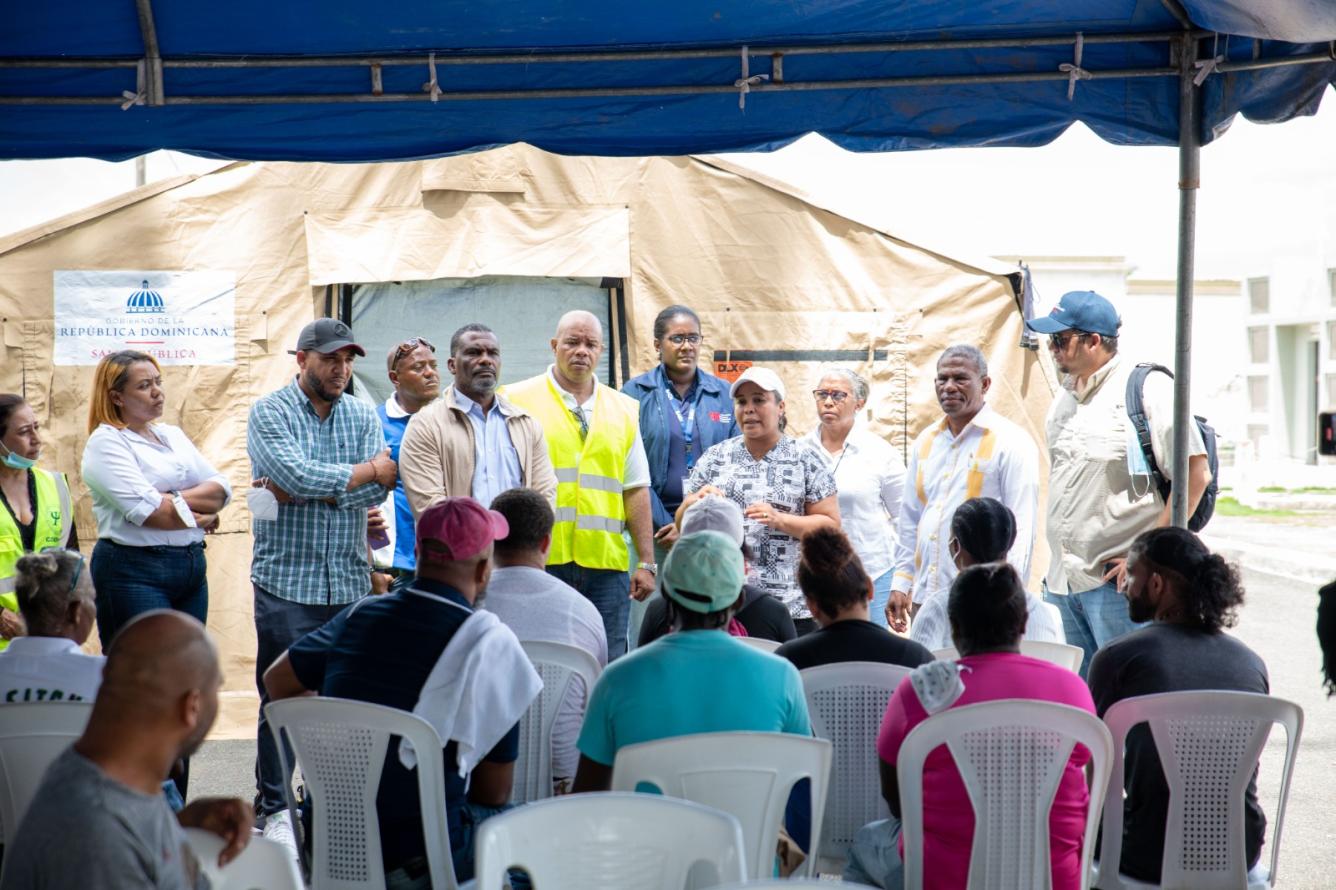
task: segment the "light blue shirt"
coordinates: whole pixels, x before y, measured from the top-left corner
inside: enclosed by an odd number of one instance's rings
[[[594,687],[578,742],[579,752],[596,763],[611,766],[620,747],[647,741],[700,733],[740,731],[780,732],[811,735],[808,711],[799,673],[790,662],[752,647],[719,629],[674,632],[611,663]]]
[[[522,486],[523,480],[518,454],[509,433],[506,412],[502,410],[500,400],[494,398],[491,409],[485,413],[480,405],[467,397],[456,388],[452,390],[455,407],[464,412],[472,424],[474,433],[474,471],[471,496],[485,506],[489,506],[494,498],[503,491]]]

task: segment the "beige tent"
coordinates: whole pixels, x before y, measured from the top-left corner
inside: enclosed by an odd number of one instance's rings
[[[951,342],[975,342],[988,356],[994,382],[990,402],[1042,440],[1042,422],[1053,392],[1051,375],[1032,350],[1020,348],[1022,321],[1012,268],[991,261],[965,262],[895,238],[894,234],[819,205],[790,186],[755,175],[731,160],[709,157],[618,159],[557,157],[520,145],[467,156],[402,164],[350,165],[244,163],[152,185],[0,241],[0,316],[4,327],[0,391],[23,391],[43,420],[48,442],[42,464],[69,473],[76,492],[93,360],[62,359],[55,329],[63,327],[60,272],[106,270],[137,276],[163,272],[222,272],[235,286],[226,363],[166,366],[167,412],[242,491],[249,478],[244,425],[254,399],[287,383],[295,368],[289,350],[300,327],[316,315],[344,313],[371,352],[361,364],[360,392],[384,397],[383,348],[403,336],[422,333],[443,347],[457,324],[473,319],[527,334],[502,335],[508,381],[543,365],[550,320],[572,305],[595,305],[606,320],[611,342],[606,373],[616,382],[653,365],[650,325],[658,310],[675,301],[692,305],[703,318],[706,352],[734,374],[749,361],[776,367],[789,383],[791,430],[806,432],[815,419],[809,391],[816,366],[831,359],[863,370],[873,382],[870,421],[899,447],[937,415],[932,386],[934,357]],[[249,518],[241,497],[225,510],[221,532],[208,540],[212,626],[224,653],[229,704],[219,730],[248,734],[254,713]],[[86,491],[78,498],[79,538],[91,544],[96,535]],[[1047,564],[1040,542],[1034,565]]]

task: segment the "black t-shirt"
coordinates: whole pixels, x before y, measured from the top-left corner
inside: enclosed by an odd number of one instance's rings
[[[794,639],[796,635],[795,627],[786,607],[771,595],[757,587],[746,585],[743,592],[743,607],[734,615],[750,636],[782,643]],[[670,632],[666,603],[662,596],[656,596],[647,606],[636,645],[643,647]]]
[[[897,635],[869,621],[852,619],[837,621],[779,647],[776,654],[789,659],[799,670],[827,664],[854,661],[880,662],[913,668],[934,660],[932,653],[919,643]]]
[[[288,651],[291,666],[302,685],[328,696],[370,702],[411,712],[427,679],[445,647],[473,611],[467,600],[450,586],[417,577],[409,590],[364,599],[344,610],[320,628],[296,641]],[[405,770],[398,757],[398,737],[389,745],[377,797],[377,809],[385,870],[392,870],[412,858],[426,855],[416,771]],[[444,748],[446,817],[452,848],[458,848],[462,834],[460,815],[465,799],[465,781],[457,771],[457,744],[450,740]],[[483,759],[498,763],[514,762],[518,756],[518,723]]]
[[[1155,623],[1113,641],[1094,655],[1088,675],[1093,700],[1100,718],[1116,701],[1137,696],[1177,691],[1220,690],[1269,694],[1268,672],[1261,658],[1241,642],[1225,633],[1212,633],[1179,625]],[[1124,828],[1121,873],[1140,881],[1158,883],[1161,875],[1169,795],[1157,751],[1148,727],[1142,724],[1129,731],[1125,751],[1125,791]],[[1245,792],[1245,851],[1249,869],[1260,859],[1266,820],[1258,802],[1255,772]]]

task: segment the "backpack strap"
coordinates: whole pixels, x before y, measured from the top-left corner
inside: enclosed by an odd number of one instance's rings
[[[1162,499],[1167,501],[1170,495],[1171,484],[1159,467],[1153,452],[1150,427],[1143,400],[1144,381],[1152,371],[1162,372],[1173,379],[1173,373],[1165,366],[1154,363],[1145,362],[1137,364],[1129,376],[1125,396],[1125,406],[1135,431],[1138,442]]]

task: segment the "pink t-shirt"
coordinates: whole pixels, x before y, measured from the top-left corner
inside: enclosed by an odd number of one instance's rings
[[[923,772],[924,890],[965,890],[974,829],[974,814],[964,783],[945,745],[928,755]],[[1001,699],[1032,699],[1068,705],[1096,713],[1088,688],[1077,674],[1048,662],[1014,653],[991,653],[962,658],[959,663],[972,669],[962,674],[965,690],[952,708]],[[1054,798],[1050,819],[1053,890],[1078,890],[1081,850],[1089,794],[1082,770],[1091,756],[1084,746],[1076,745]],[[890,699],[878,734],[877,751],[882,761],[895,765],[900,747],[909,732],[929,717],[906,677]]]

